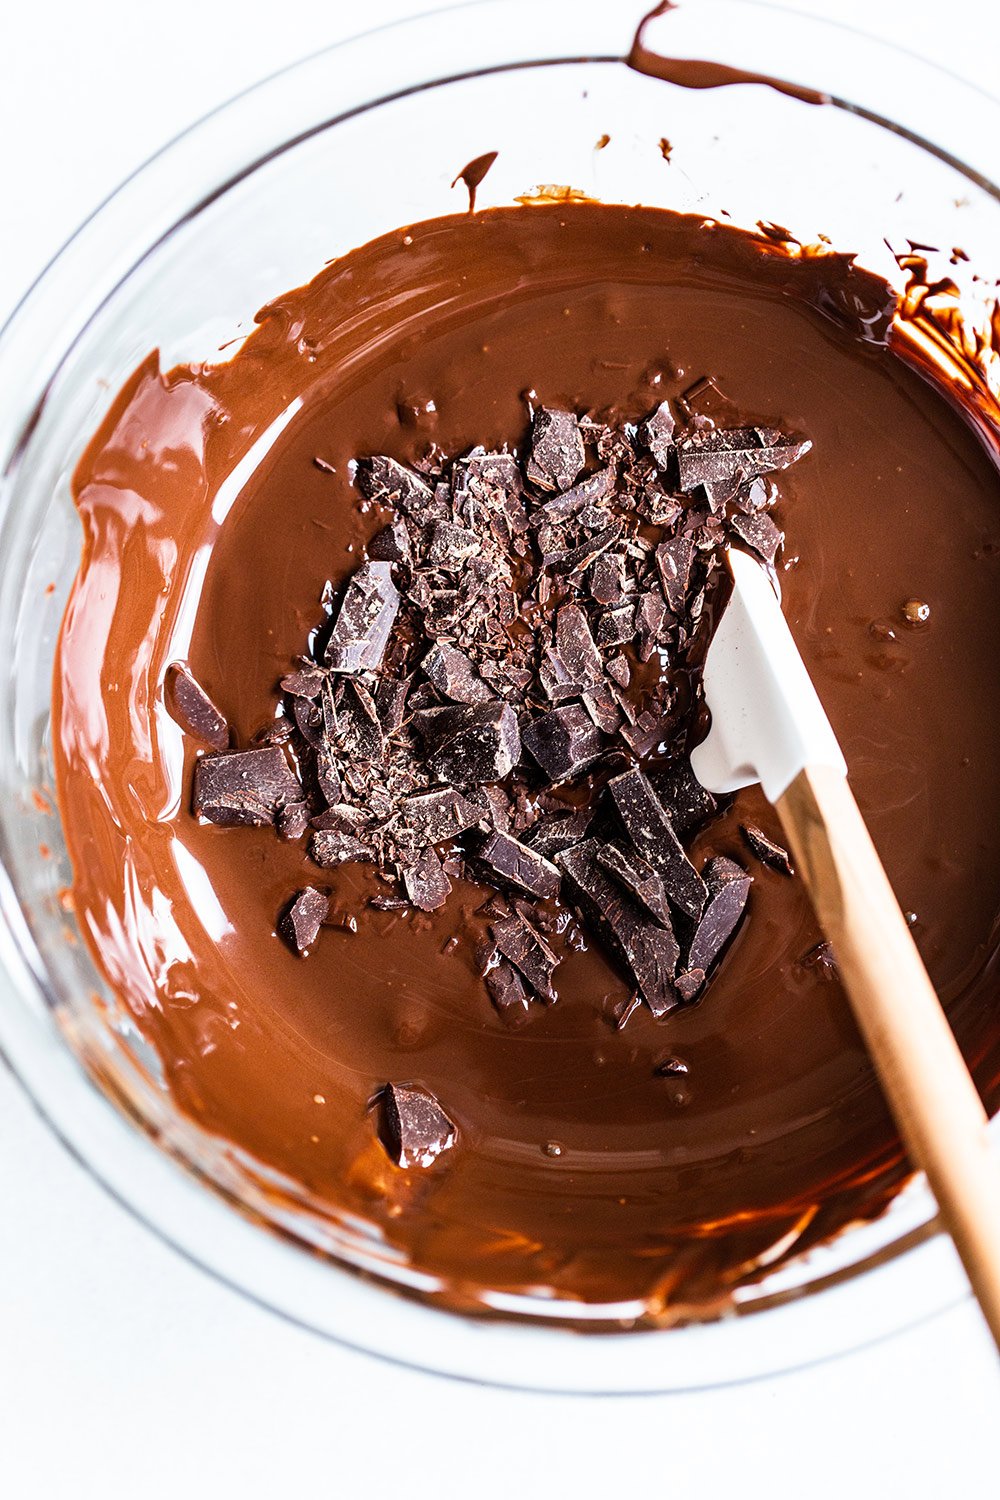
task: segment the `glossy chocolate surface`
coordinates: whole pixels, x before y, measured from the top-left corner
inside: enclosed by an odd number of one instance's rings
[[[74,477],[86,548],[60,641],[55,684],[55,752],[78,918],[99,963],[159,1053],[176,1103],[199,1122],[299,1184],[334,1216],[361,1216],[401,1255],[439,1280],[446,1303],[469,1307],[491,1290],[539,1289],[598,1302],[642,1301],[652,1317],[720,1299],[771,1255],[788,1255],[883,1207],[908,1171],[835,975],[809,956],[821,939],[799,881],[755,863],[750,913],[703,1002],[656,1021],[643,1008],[618,1032],[607,1015],[628,989],[600,950],[570,953],[557,971],[558,1001],[512,1032],[491,1007],[473,962],[483,890],[464,885],[433,918],[364,909],[374,876],[357,866],[331,873],[331,921],[307,960],[275,935],[275,914],[318,872],[270,829],[201,826],[188,810],[195,746],[163,702],[168,665],[185,660],[242,745],[273,718],[279,678],[322,616],[320,597],[357,568],[362,543],[385,523],[350,483],[349,460],[375,452],[413,462],[434,442],[445,452],[525,443],[528,389],[548,405],[637,417],[711,374],[739,419],[808,433],[814,450],[781,479],[785,611],[850,763],[854,789],[961,1043],[992,1109],[1000,1077],[996,918],[1000,909],[1000,747],[994,727],[1000,684],[1000,487],[995,449],[946,392],[908,359],[905,330],[888,331],[886,286],[840,257],[801,258],[736,230],[658,211],[580,203],[495,210],[412,226],[353,253],[263,310],[259,329],[229,364],[161,372],[151,356],[116,399]],[[394,1166],[379,1139],[371,1101],[388,1082],[429,1088],[458,1130],[455,1145],[425,1170]],[[748,859],[739,824],[778,830],[759,792],[745,792],[708,828],[701,852]],[[931,606],[926,626],[907,625],[901,607],[914,598]]]

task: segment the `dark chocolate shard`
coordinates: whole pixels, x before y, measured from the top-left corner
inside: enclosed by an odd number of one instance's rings
[[[413,679],[405,678],[384,678],[379,681],[375,693],[375,705],[383,733],[387,737],[397,733],[403,723],[406,716],[407,702]]]
[[[631,641],[635,633],[635,603],[627,602],[606,610],[598,618],[596,629],[596,641],[599,646],[606,647],[626,644]]]
[[[640,425],[640,436],[641,440],[652,456],[659,469],[666,470],[674,453],[675,419],[668,401],[663,401],[646,421]]]
[[[370,811],[347,803],[337,803],[329,807],[322,813],[312,819],[311,826],[318,830],[352,834],[362,839],[371,828],[375,821]]]
[[[325,661],[333,672],[353,674],[368,670],[375,671],[379,669],[399,608],[400,598],[391,577],[391,564],[383,561],[365,562],[348,582],[325,653]]]
[[[473,785],[500,780],[510,772],[520,755],[520,740],[516,715],[509,705],[497,699],[485,704],[463,705],[424,712],[418,716],[417,723],[428,751],[428,763],[433,773],[443,781],[461,785]]]
[[[596,840],[588,839],[559,853],[555,860],[565,874],[583,916],[592,922],[628,970],[654,1016],[661,1018],[677,1007],[678,1002],[673,983],[679,951],[672,929],[663,928],[643,915],[602,868],[598,856],[600,846]]]
[[[302,800],[302,788],[279,747],[271,746],[254,750],[201,757],[195,764],[193,806],[194,813],[219,826],[246,826],[271,824],[283,806]]]
[[[408,529],[401,519],[397,517],[385,527],[374,535],[367,544],[366,551],[369,560],[409,566],[412,562],[412,546]]]
[[[536,993],[544,1000],[552,1001],[556,998],[551,983],[551,976],[559,961],[536,927],[517,912],[507,918],[494,921],[491,930],[498,950],[516,967]]]
[[[706,981],[705,971],[699,968],[693,968],[678,974],[675,980],[675,989],[680,1000],[685,1004],[690,1004],[698,997],[705,985]]]
[[[481,551],[481,540],[475,532],[447,521],[439,521],[433,527],[427,554],[427,565],[457,572],[473,557]]]
[[[666,603],[675,616],[681,617],[685,614],[692,564],[695,550],[692,541],[686,535],[666,540],[656,548],[656,562]]]
[[[229,748],[230,734],[227,720],[189,670],[183,663],[175,662],[168,667],[165,679],[164,692],[165,702],[169,713],[182,730],[193,738],[221,753]]]
[[[619,552],[604,552],[591,566],[588,583],[592,598],[600,605],[612,605],[620,603],[624,597],[626,576],[625,559]]]
[[[716,799],[697,779],[686,756],[679,756],[649,775],[657,798],[664,806],[676,833],[681,840],[685,839],[716,811]]]
[[[314,945],[322,925],[329,913],[329,897],[314,887],[306,887],[297,894],[288,908],[279,919],[277,930],[298,956],[306,957]]]
[[[667,618],[667,610],[660,592],[651,590],[640,595],[636,610],[636,652],[641,662],[648,662],[655,650],[664,643]]]
[[[356,764],[360,762],[381,762],[384,755],[384,741],[382,727],[375,703],[367,689],[361,682],[349,679],[341,683],[341,691],[335,704],[335,732],[337,748],[346,761]]]
[[[647,755],[655,748],[661,747],[668,739],[671,731],[672,721],[670,713],[666,711],[658,713],[648,708],[637,716],[634,723],[627,723],[622,726],[620,733],[625,743],[631,747],[637,757],[641,758]],[[619,694],[619,702],[624,702],[623,695]]]
[[[433,847],[427,847],[413,865],[403,871],[403,883],[408,899],[412,905],[425,912],[435,911],[445,904],[452,888],[450,879],[442,867],[441,860]]]
[[[496,954],[493,962],[484,975],[484,981],[491,1000],[498,1014],[506,1026],[516,1030],[530,1017],[531,996],[518,970],[502,955]]]
[[[689,969],[708,972],[735,931],[746,905],[752,878],[735,862],[722,855],[711,860],[704,868],[703,875],[708,892],[708,899],[692,939],[687,957]]]
[[[622,525],[620,521],[616,521],[578,545],[567,549],[556,549],[542,554],[543,565],[561,574],[572,574],[585,572],[603,552],[617,542],[622,532]]]
[[[735,497],[741,486],[756,478],[788,467],[809,451],[812,446],[810,440],[787,436],[776,429],[761,427],[747,427],[730,429],[710,429],[693,433],[677,442],[679,487],[686,495],[701,488],[714,512]]]
[[[603,738],[583,706],[574,703],[558,707],[528,723],[523,730],[522,738],[523,744],[552,782],[557,783],[579,775],[599,757],[603,749]]]
[[[593,506],[613,493],[615,485],[615,474],[613,468],[608,467],[587,476],[569,489],[543,504],[535,513],[532,519],[534,525],[563,522],[573,518],[586,508]]]
[[[493,691],[478,674],[469,658],[460,650],[440,640],[434,644],[421,663],[423,671],[442,695],[457,703],[468,704],[484,703],[495,698]]]
[[[582,700],[588,714],[596,726],[606,735],[612,736],[622,727],[623,715],[609,684],[603,683],[582,695]]]
[[[574,482],[585,464],[584,445],[576,418],[571,412],[542,408],[535,414],[531,431],[531,448],[525,471],[529,479],[539,487],[546,490],[567,490]]]
[[[603,681],[604,675],[602,659],[591,634],[585,612],[579,605],[571,603],[560,608],[556,616],[555,639],[555,650],[569,679],[581,690],[595,686]]]
[[[595,815],[591,807],[586,807],[547,815],[540,818],[524,836],[530,847],[546,858],[553,860],[558,853],[585,838]]]
[[[309,853],[314,862],[323,868],[332,869],[346,863],[369,863],[373,861],[373,855],[369,846],[354,834],[336,831],[318,830],[312,834],[309,845]]]
[[[765,511],[747,514],[741,511],[735,511],[729,519],[730,529],[767,564],[773,567],[778,551],[784,543],[784,533]]]
[[[663,881],[650,864],[634,851],[625,852],[616,844],[609,842],[598,845],[597,860],[636,902],[641,907],[661,926],[672,929],[669,905]]]
[[[454,838],[483,821],[483,811],[451,786],[417,793],[402,798],[400,804],[400,816],[402,824],[413,832],[423,843],[435,845]]]
[[[707,896],[705,884],[689,860],[675,832],[666,810],[657,797],[650,782],[641,770],[634,768],[609,781],[608,789],[625,829],[637,850],[662,878],[670,901],[682,914],[693,920],[700,916]]]
[[[423,478],[390,457],[382,455],[357,461],[355,481],[365,498],[389,509],[398,509],[421,521],[435,511],[435,499],[431,487]]]
[[[328,672],[322,667],[306,667],[285,675],[280,681],[280,688],[291,697],[314,701],[319,698],[328,679]]]
[[[487,867],[490,878],[542,899],[553,898],[559,894],[561,878],[558,868],[537,851],[504,832],[495,831],[489,834],[477,852],[477,859]]]
[[[381,1114],[381,1137],[389,1156],[401,1168],[428,1168],[444,1152],[453,1147],[457,1138],[456,1127],[430,1092],[417,1086],[388,1084],[383,1095]]]
[[[303,800],[286,804],[277,812],[276,825],[279,836],[286,841],[292,842],[302,838],[309,828],[310,812],[308,803]]]
[[[770,838],[760,829],[754,825],[740,825],[740,831],[752,852],[758,860],[779,872],[789,876],[795,873],[787,850]]]

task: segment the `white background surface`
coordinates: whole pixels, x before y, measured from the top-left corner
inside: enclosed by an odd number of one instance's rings
[[[958,1497],[994,1490],[1000,1369],[971,1305],[866,1352],[780,1380],[698,1396],[609,1400],[526,1396],[461,1386],[385,1367],[286,1325],[186,1264],[114,1205],[54,1140],[0,1066],[0,1494],[8,1500],[154,1500],[183,1491],[194,1497],[359,1496],[401,1487],[409,1500],[508,1497],[629,1495],[696,1497],[788,1495]],[[0,97],[0,318],[88,211],[163,141],[218,102],[286,62],[355,30],[427,7],[418,0],[371,0],[362,8],[323,0],[178,0],[156,7],[131,0],[0,2],[0,50],[6,73]],[[840,1],[835,10],[847,21],[907,41],[989,89],[1000,87],[1000,22],[991,0]],[[799,10],[835,8],[798,0]]]

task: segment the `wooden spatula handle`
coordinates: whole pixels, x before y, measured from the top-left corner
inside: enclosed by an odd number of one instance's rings
[[[776,803],[800,875],[805,882],[822,928],[832,945],[839,972],[911,1161],[924,1171],[997,1344],[1000,1349],[1000,1164],[989,1148],[985,1112],[846,780],[834,770],[806,767]]]

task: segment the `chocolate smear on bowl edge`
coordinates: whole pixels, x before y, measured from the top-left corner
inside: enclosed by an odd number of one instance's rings
[[[505,1026],[521,1025],[556,996],[552,978],[572,941],[598,942],[632,985],[632,1000],[614,1019],[622,1027],[641,1005],[659,1019],[703,996],[746,909],[751,877],[728,857],[710,854],[699,872],[685,845],[709,827],[717,804],[695,779],[685,752],[699,704],[699,672],[709,624],[703,601],[717,585],[725,544],[740,540],[772,563],[783,534],[766,514],[779,489],[760,485],[809,450],[809,441],[769,427],[708,428],[697,413],[680,422],[670,402],[662,402],[639,423],[616,425],[556,407],[537,406],[521,453],[476,447],[451,457],[434,451],[418,472],[387,455],[360,456],[350,468],[359,494],[383,513],[358,567],[323,603],[329,618],[280,678],[274,721],[257,749],[229,750],[229,728],[192,679],[176,676],[203,741],[226,751],[195,762],[194,805],[203,818],[224,825],[270,823],[323,871],[369,865],[386,888],[357,897],[358,907],[427,919],[449,904],[456,879],[484,887],[489,934],[478,957],[484,998]],[[278,929],[294,953],[307,954],[326,916],[327,896],[311,887],[291,893]],[[437,1105],[396,1091],[397,1131]],[[744,829],[754,853],[780,868],[784,852],[757,829]]]

